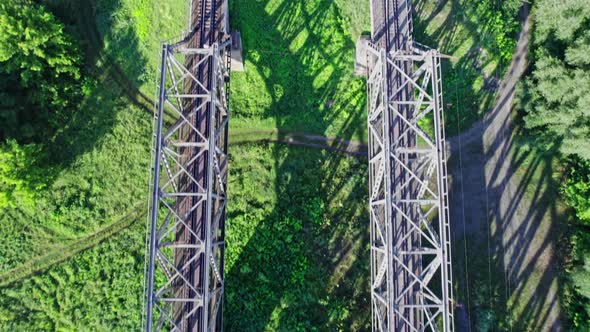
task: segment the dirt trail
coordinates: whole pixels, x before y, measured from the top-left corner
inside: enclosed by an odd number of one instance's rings
[[[67,260],[81,252],[92,248],[101,243],[108,237],[113,236],[130,227],[132,223],[142,218],[146,208],[135,207],[132,212],[126,215],[118,221],[105,227],[94,233],[75,241],[71,244],[37,257],[13,269],[0,273],[0,288],[46,270],[52,266]],[[367,146],[361,143],[322,136],[302,133],[284,132],[273,130],[252,130],[241,132],[230,139],[232,144],[240,144],[252,142],[269,142],[342,152],[358,157],[365,157],[367,153]]]
[[[81,238],[66,246],[52,250],[44,254],[29,260],[18,267],[0,273],[0,287],[5,287],[13,283],[49,269],[53,265],[61,263],[73,257],[81,252],[92,248],[106,240],[112,236],[119,233],[128,228],[136,221],[142,217],[146,209],[144,205],[138,204],[128,213],[115,222],[104,227],[96,232]]]
[[[527,325],[535,331],[562,331],[561,316],[558,296],[556,244],[557,237],[554,230],[555,209],[544,201],[544,184],[531,182],[535,167],[523,168],[521,163],[528,154],[513,147],[514,129],[512,121],[513,104],[517,84],[527,68],[527,53],[530,39],[531,21],[526,6],[523,10],[522,28],[511,66],[498,92],[498,98],[494,109],[485,115],[484,119],[462,134],[449,140],[447,147],[450,151],[451,197],[451,221],[456,239],[462,239],[465,233],[471,241],[485,244],[489,238],[490,243],[485,256],[491,256],[493,261],[490,278],[505,285],[499,294],[505,303],[505,310],[513,315],[514,326]],[[465,275],[456,275],[461,285],[465,288]],[[462,256],[464,248],[456,248]],[[475,281],[469,280],[472,287]]]
[[[259,130],[253,130],[234,132],[230,129],[230,144],[240,144],[254,142],[269,142],[285,144],[289,145],[328,150],[340,152],[360,157],[366,157],[368,149],[367,145],[361,142],[305,133],[284,131],[279,129]]]

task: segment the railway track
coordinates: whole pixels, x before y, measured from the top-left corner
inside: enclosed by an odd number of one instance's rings
[[[369,71],[369,158],[371,193],[371,224],[372,250],[371,254],[373,331],[438,331],[436,324],[441,323],[445,332],[452,328],[452,318],[448,310],[447,277],[447,258],[446,254],[448,215],[446,179],[446,168],[444,152],[444,133],[442,121],[442,100],[439,56],[437,51],[417,49],[413,40],[412,8],[409,0],[370,0],[371,8],[372,43],[369,54],[375,64]],[[429,113],[433,113],[435,138],[426,137],[417,120]],[[431,290],[433,275],[441,278],[444,291],[440,297]],[[433,187],[428,184],[436,178],[438,182]],[[432,216],[435,209],[440,216]]]
[[[226,16],[227,0],[191,0],[189,33],[179,43],[163,44],[158,106],[155,153],[150,242],[150,261],[148,269],[148,287],[146,329],[200,332],[221,330],[221,325],[224,278],[225,216],[228,153],[228,124],[229,118],[227,86],[229,82],[229,58],[227,54],[230,44]],[[167,107],[178,114],[174,124],[164,126],[162,114]],[[168,281],[157,285],[155,280],[157,273]],[[161,220],[159,216],[164,209],[168,214]]]
[[[220,0],[193,0],[191,7],[192,25],[191,29],[194,33],[188,43],[190,48],[202,49],[210,47],[219,39],[218,22],[220,15]],[[190,266],[186,277],[195,288],[185,284],[182,290],[187,298],[199,296],[198,289],[206,300],[209,296],[209,255],[206,251],[200,254],[194,252],[187,256],[178,251],[175,257],[175,266],[183,266],[189,262]],[[177,233],[177,242],[195,244],[196,238],[191,234],[194,232],[199,234],[201,239],[206,241],[209,236],[208,221],[212,214],[206,210],[211,208],[211,201],[200,205],[196,210],[190,211],[194,206],[199,204],[200,197],[190,197],[190,204],[178,201],[180,215],[190,215],[190,229],[186,228]],[[194,81],[189,84],[189,93],[203,94],[212,89],[214,84],[212,80],[213,63],[209,61],[202,62],[204,55],[193,55],[187,58],[186,67],[197,74],[197,79],[203,86]],[[208,174],[212,172],[209,162],[210,151],[206,151],[194,160],[189,170],[196,181],[184,179],[184,183],[190,183],[190,192],[198,192],[199,188],[207,188],[209,184]],[[177,315],[179,319],[188,312],[197,311],[196,315],[190,315],[187,319],[182,321],[184,331],[207,331],[205,316],[208,316],[208,309],[205,304],[200,308],[193,302],[188,302],[185,308],[179,308]],[[211,138],[211,114],[212,110],[211,103],[196,112],[191,120],[196,128],[207,138]],[[199,140],[196,133],[186,126],[181,132],[182,140],[194,142]],[[194,155],[199,155],[200,149],[189,149],[185,149],[186,160],[192,159]],[[198,255],[198,259],[188,262],[195,255]],[[192,249],[196,251],[200,249]]]
[[[412,12],[409,0],[371,0],[373,44],[368,48],[375,60],[368,79],[369,105],[369,160],[371,192],[371,285],[374,331],[437,331],[440,323],[445,331],[452,329],[449,233],[441,85],[440,56],[438,52],[415,46],[412,39]],[[225,242],[225,206],[226,202],[228,129],[227,87],[229,82],[227,48],[230,43],[220,43],[228,35],[223,5],[227,6],[226,0],[192,0],[190,32],[181,42],[163,47],[157,126],[152,204],[152,231],[150,235],[150,260],[148,278],[148,299],[147,330],[151,331],[154,306],[161,312],[156,326],[178,331],[216,331],[222,328],[223,274]],[[162,117],[166,104],[179,114],[178,122],[164,131]],[[154,289],[154,265],[157,260],[164,267],[162,272],[169,280],[159,289]],[[431,113],[434,120],[434,139],[427,136],[417,120]],[[158,224],[161,205],[167,209],[168,215]],[[440,294],[432,283],[440,277]],[[184,56],[184,65],[177,60],[177,56]],[[160,173],[169,178],[161,182]],[[171,253],[171,263],[165,256]],[[172,81],[168,82],[167,71]]]

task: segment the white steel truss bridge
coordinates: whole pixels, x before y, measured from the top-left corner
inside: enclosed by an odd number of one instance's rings
[[[441,56],[437,51],[414,45],[410,51],[397,50],[389,52],[369,44],[369,60],[373,65],[368,78],[369,173],[370,181],[371,257],[371,294],[373,331],[453,331],[453,318],[450,235],[445,140],[443,121],[442,99]]]
[[[371,254],[371,307],[373,331],[453,331],[452,271],[442,87],[441,53],[413,42],[412,34],[411,3],[407,0],[370,0],[373,36],[367,51],[368,134],[370,236]],[[225,223],[227,203],[230,41],[227,0],[191,0],[190,33],[180,42],[163,44],[156,111],[150,205],[149,262],[147,268],[145,330],[211,332],[223,330]],[[171,123],[164,121],[164,114],[173,114]]]
[[[229,40],[221,44],[214,43],[210,48],[191,48],[189,43],[163,44],[158,106],[151,208],[150,259],[148,271],[146,330],[197,331],[216,331],[221,329],[224,286],[225,214],[226,209],[228,164],[228,139],[227,132],[229,117],[227,86],[229,79],[228,49],[230,44]],[[165,108],[176,116],[177,121],[165,127],[163,112]]]

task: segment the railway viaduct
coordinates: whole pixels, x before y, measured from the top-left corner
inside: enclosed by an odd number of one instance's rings
[[[373,331],[453,331],[453,313],[449,217],[440,53],[414,42],[412,35],[412,8],[409,0],[370,0],[372,37],[365,46],[367,75],[369,147],[368,151],[371,246],[371,306]],[[202,332],[223,330],[224,258],[228,163],[229,79],[231,44],[227,0],[190,0],[190,23],[188,31],[181,38],[162,44],[157,106],[155,119],[150,208],[149,256],[144,324],[146,331],[160,330]],[[163,120],[164,112],[175,114],[175,122],[167,125]],[[434,121],[420,121],[428,116]],[[428,128],[422,123],[435,123]]]

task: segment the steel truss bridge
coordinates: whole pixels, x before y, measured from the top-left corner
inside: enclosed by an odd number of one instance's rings
[[[448,195],[440,54],[412,41],[412,10],[409,0],[371,0],[372,43],[368,44],[368,59],[369,69],[367,85],[368,96],[369,164],[371,239],[371,287],[372,327],[374,331],[453,331],[453,315],[450,237]]]
[[[409,0],[369,0],[371,7],[372,39],[367,51],[368,77],[367,81],[369,144],[369,200],[371,240],[371,306],[373,331],[453,331],[453,311],[449,215],[440,53],[413,42],[412,34],[412,12]],[[159,330],[208,332],[223,330],[222,314],[224,286],[225,216],[228,167],[228,148],[230,39],[227,0],[191,0],[190,30],[180,41],[162,44],[155,127],[150,206],[149,261],[147,270],[145,331]],[[176,114],[173,123],[164,122],[164,112]]]

